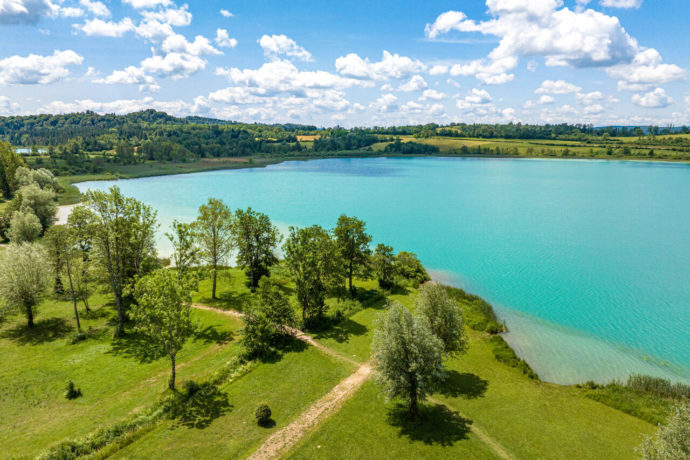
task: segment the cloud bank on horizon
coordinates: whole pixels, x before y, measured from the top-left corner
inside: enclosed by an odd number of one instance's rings
[[[0,36],[4,45],[0,60],[0,115],[88,111],[122,113],[151,108],[179,115],[198,115],[241,121],[284,122],[347,126],[463,122],[498,122],[690,125],[690,89],[687,84],[689,55],[679,55],[674,46],[674,24],[646,23],[668,38],[634,36],[623,26],[622,16],[634,24],[645,21],[643,0],[570,0],[492,0],[454,3],[466,9],[443,9],[449,2],[430,3],[386,25],[387,17],[380,17],[382,31],[360,28],[352,21],[353,34],[342,34],[339,22],[330,23],[327,12],[307,30],[290,23],[289,12],[263,8],[261,17],[212,2],[181,4],[167,0],[0,0]],[[393,49],[388,36],[398,35],[391,27],[415,31],[416,35],[395,40]],[[690,13],[679,11],[678,24],[685,24]],[[663,55],[670,52],[681,62],[666,62]],[[260,24],[264,18],[271,26]]]

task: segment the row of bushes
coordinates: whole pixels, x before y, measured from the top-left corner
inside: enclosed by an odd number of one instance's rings
[[[505,341],[500,335],[493,335],[489,338],[489,342],[492,352],[492,353],[496,360],[507,365],[518,369],[531,379],[539,380],[539,376],[532,369],[527,362],[517,356],[514,351]]]

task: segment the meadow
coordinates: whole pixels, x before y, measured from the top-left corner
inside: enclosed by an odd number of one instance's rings
[[[284,457],[293,458],[444,458],[463,455],[473,458],[632,458],[643,436],[655,430],[652,424],[587,397],[592,390],[546,383],[528,377],[520,370],[495,359],[488,333],[469,329],[469,352],[448,362],[449,377],[443,387],[423,406],[421,420],[412,424],[396,401],[386,401],[371,378],[330,417],[309,432]],[[331,311],[341,310],[344,320],[332,327],[325,327],[312,333],[316,341],[335,353],[331,354],[296,340],[278,355],[245,364],[232,378],[218,380],[219,372],[238,361],[242,323],[238,318],[216,312],[194,309],[193,314],[200,327],[178,357],[179,392],[187,380],[217,382],[212,391],[174,418],[163,417],[112,440],[92,458],[247,458],[273,433],[287,425],[369,358],[374,319],[390,298],[412,308],[417,289],[400,287],[392,292],[381,291],[372,280],[358,280],[356,301],[327,300]],[[71,303],[51,298],[40,306],[36,331],[27,331],[22,317],[13,315],[0,324],[0,365],[5,371],[0,378],[0,413],[0,440],[5,458],[31,458],[68,439],[79,442],[93,432],[142,415],[164,397],[170,362],[154,353],[135,333],[113,340],[114,308],[108,295],[98,293],[91,298],[92,312],[81,316],[88,339],[71,344],[75,330]],[[218,301],[210,301],[210,280],[203,280],[193,301],[225,310],[240,311],[253,299],[243,272],[233,268],[220,278]],[[263,401],[273,409],[273,425],[266,427],[257,426],[252,412]],[[475,298],[459,296],[467,317],[482,314]],[[73,401],[63,397],[65,384],[71,378],[84,394]],[[285,292],[292,292],[292,284],[283,278]],[[284,275],[278,266],[272,275],[280,280]]]

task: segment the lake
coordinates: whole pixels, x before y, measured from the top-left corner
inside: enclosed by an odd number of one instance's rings
[[[639,371],[690,383],[690,164],[572,160],[420,158],[363,158],[287,162],[263,168],[221,171],[116,181],[123,192],[157,208],[163,233],[173,219],[193,221],[198,206],[212,196],[223,199],[231,208],[252,207],[269,215],[281,228],[319,224],[331,229],[341,213],[365,219],[374,244],[381,242],[416,253],[435,278],[473,292],[492,303],[511,331],[504,337],[544,380],[570,384],[590,379],[604,382]],[[77,184],[80,189],[107,189],[116,182],[89,182]],[[161,253],[169,252],[169,246],[162,236],[159,240]]]

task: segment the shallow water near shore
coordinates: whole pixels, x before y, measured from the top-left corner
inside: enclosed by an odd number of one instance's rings
[[[690,382],[690,164],[598,161],[430,158],[363,158],[288,162],[259,169],[232,170],[116,181],[122,191],[158,209],[162,235],[173,220],[192,221],[198,207],[211,196],[223,199],[233,208],[250,206],[267,214],[282,228],[318,224],[331,228],[340,214],[355,215],[366,221],[375,243],[384,242],[399,250],[415,251],[436,277],[483,297],[495,307],[510,329],[505,338],[545,380],[562,383],[623,378],[634,371]],[[78,183],[80,190],[109,188],[115,181]],[[168,243],[161,236],[158,243],[162,253],[170,252]]]

